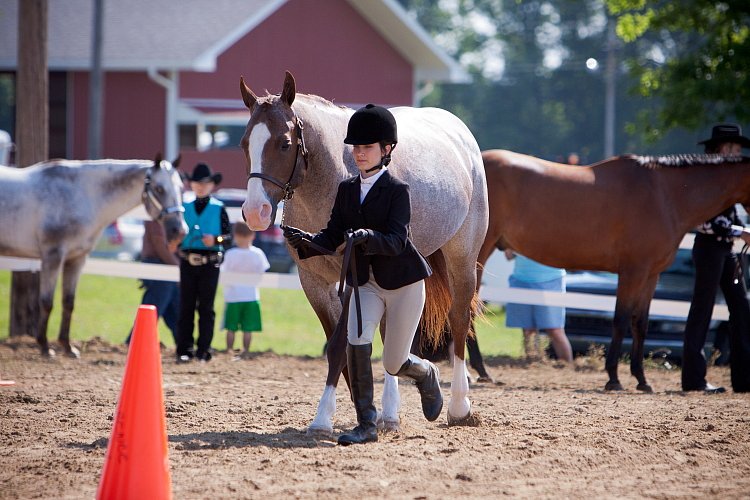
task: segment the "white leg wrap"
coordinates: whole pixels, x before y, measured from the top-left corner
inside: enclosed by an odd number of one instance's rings
[[[398,383],[398,377],[391,375],[386,372],[384,379],[384,385],[382,397],[382,418],[384,422],[399,422],[400,398]]]
[[[465,362],[454,356],[453,364],[454,368],[453,373],[453,377],[451,385],[451,396],[448,408],[449,419],[461,420],[469,416],[471,409],[471,404],[468,398],[469,386],[467,376],[468,374]]]
[[[320,400],[315,418],[308,428],[307,433],[313,434],[333,435],[333,428],[332,419],[336,409],[336,387],[327,385]]]

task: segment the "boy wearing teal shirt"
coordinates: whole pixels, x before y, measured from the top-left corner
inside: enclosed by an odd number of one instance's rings
[[[222,177],[220,173],[213,174],[208,164],[199,163],[195,168],[189,180],[196,197],[194,201],[184,204],[186,222],[190,230],[180,246],[180,315],[178,327],[177,363],[188,363],[194,358],[206,362],[211,359],[210,347],[213,337],[215,320],[214,301],[217,289],[224,248],[230,238],[231,228],[227,213],[222,202],[209,196]],[[199,317],[197,342],[193,336],[195,312],[197,308]]]

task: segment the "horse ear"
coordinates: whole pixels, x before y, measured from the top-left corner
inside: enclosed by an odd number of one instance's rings
[[[177,169],[179,166],[181,159],[181,154],[178,155],[178,156],[172,163],[173,168]]]
[[[162,153],[160,152],[158,152],[154,160],[154,166],[155,168],[159,168],[161,166],[161,162],[163,158]]]
[[[291,106],[294,101],[296,93],[296,85],[295,80],[292,74],[287,70],[285,73],[285,78],[283,90],[281,96],[281,100],[287,104],[287,105]]]
[[[248,109],[252,111],[258,99],[258,98],[246,84],[243,76],[241,76],[240,83],[240,89],[243,101]]]

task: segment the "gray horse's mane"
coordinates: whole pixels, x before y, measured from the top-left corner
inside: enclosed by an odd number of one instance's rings
[[[750,158],[743,156],[725,156],[717,154],[681,154],[679,155],[649,156],[634,156],[632,157],[639,165],[650,169],[667,168],[674,168],[707,165],[715,165],[727,163],[745,163],[750,162]]]

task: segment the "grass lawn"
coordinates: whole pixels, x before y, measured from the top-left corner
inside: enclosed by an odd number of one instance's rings
[[[79,284],[71,330],[71,339],[80,341],[98,336],[112,343],[121,343],[126,338],[141,300],[142,292],[138,287],[140,282],[134,279],[83,274]],[[323,351],[324,333],[302,290],[261,289],[263,332],[254,334],[251,351],[273,351],[279,354],[319,356]],[[504,311],[495,306],[491,306],[485,319],[477,322],[478,337],[483,355],[501,355],[520,356],[522,352],[521,333],[519,329],[506,329]],[[11,272],[3,270],[0,274],[0,340],[9,336],[10,286]],[[216,349],[225,349],[225,334],[219,330],[220,319],[223,314],[223,291],[220,285],[216,300],[217,324],[213,344]],[[48,334],[49,340],[56,340],[59,329],[61,305],[59,287],[49,325]],[[159,321],[159,337],[166,346],[174,346],[171,334],[162,321]],[[382,346],[379,340],[374,344],[374,355],[380,356]],[[237,335],[235,349],[241,345],[241,335]]]

